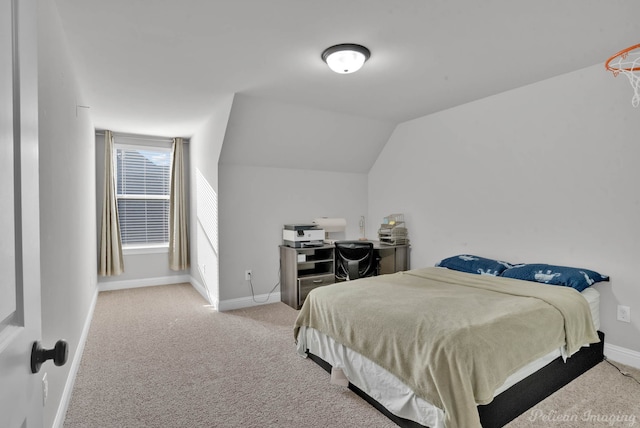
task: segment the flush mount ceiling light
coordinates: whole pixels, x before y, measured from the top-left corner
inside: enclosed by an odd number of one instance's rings
[[[327,48],[322,54],[322,59],[326,62],[330,69],[339,74],[348,74],[359,70],[370,56],[370,52],[366,47],[355,44],[340,44]]]

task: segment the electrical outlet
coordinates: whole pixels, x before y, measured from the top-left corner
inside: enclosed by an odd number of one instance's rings
[[[250,270],[246,270],[245,273],[245,280],[251,280],[252,271]]]
[[[630,307],[628,306],[618,305],[617,310],[617,320],[620,321],[630,323]]]

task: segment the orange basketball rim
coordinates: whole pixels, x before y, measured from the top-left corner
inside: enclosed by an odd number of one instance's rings
[[[605,62],[606,69],[612,72],[616,77],[621,73],[627,76],[634,91],[634,95],[632,99],[632,105],[637,108],[640,103],[640,44],[628,47],[613,55]]]
[[[640,71],[640,65],[637,60],[633,58],[629,58],[629,54],[636,50],[639,50],[634,57],[640,57],[640,43],[624,49],[610,57],[605,64],[606,69],[613,72],[615,77],[619,73],[624,71],[629,72],[633,72]]]

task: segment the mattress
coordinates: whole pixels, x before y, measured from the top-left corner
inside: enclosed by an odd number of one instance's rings
[[[398,378],[370,360],[312,328],[302,326],[298,339],[297,350],[300,355],[305,356],[307,350],[325,361],[335,368],[340,368],[351,383],[366,393],[381,404],[390,412],[396,416],[414,421],[420,424],[434,428],[444,428],[444,411],[418,396]],[[495,391],[494,397],[548,364],[560,356],[565,357],[563,350],[559,348],[525,366],[515,373],[507,378],[504,384]],[[600,327],[599,307],[600,295],[596,289],[590,287],[580,293],[587,300],[596,330]]]

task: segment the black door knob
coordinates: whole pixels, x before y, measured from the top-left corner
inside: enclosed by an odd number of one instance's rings
[[[31,362],[31,369],[32,373],[38,373],[42,364],[51,358],[56,366],[61,366],[66,363],[68,355],[68,346],[66,341],[62,340],[58,340],[56,343],[54,348],[49,350],[43,349],[39,341],[34,342],[32,347]]]

